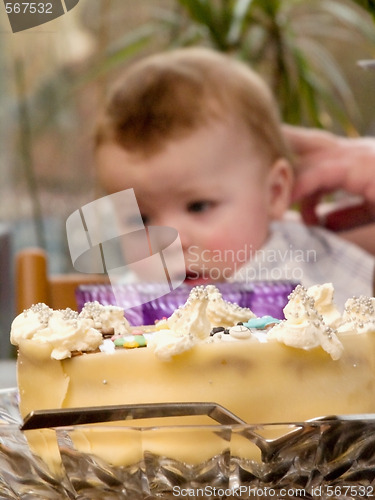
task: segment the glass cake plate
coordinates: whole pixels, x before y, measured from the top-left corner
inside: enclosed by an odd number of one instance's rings
[[[287,498],[355,499],[372,498],[375,494],[375,415],[364,415],[323,418],[300,423],[268,424],[262,425],[224,424],[188,426],[134,427],[120,423],[114,427],[107,424],[58,426],[54,427],[62,462],[62,477],[55,477],[41,460],[30,451],[24,433],[19,429],[22,423],[18,410],[18,395],[16,389],[0,390],[0,499],[7,499],[156,499],[195,498],[218,499],[236,498],[251,499],[257,498],[276,499]],[[101,459],[91,452],[87,437],[102,448]],[[123,465],[114,463],[119,460]]]

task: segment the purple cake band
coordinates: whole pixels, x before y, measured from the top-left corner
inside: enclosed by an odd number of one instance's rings
[[[170,316],[174,310],[185,303],[192,287],[185,284],[156,299],[150,300],[150,297],[155,297],[155,289],[161,286],[152,282],[147,284],[117,285],[115,294],[111,285],[81,285],[76,292],[77,304],[80,311],[86,302],[97,301],[104,305],[118,305],[124,309],[126,317],[131,325],[153,324],[157,320]],[[242,307],[248,307],[258,316],[272,316],[279,319],[284,319],[283,309],[288,301],[288,297],[298,283],[287,281],[275,281],[271,282],[254,282],[246,284],[240,283],[223,283],[215,284],[222,294],[225,300],[236,303]],[[142,304],[135,307],[129,307],[130,299],[135,294],[140,297]]]

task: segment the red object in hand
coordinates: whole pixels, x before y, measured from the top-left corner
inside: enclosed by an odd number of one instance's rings
[[[335,209],[325,212],[319,219],[321,225],[328,229],[336,232],[345,231],[371,223],[375,221],[375,217],[366,204],[359,204]]]

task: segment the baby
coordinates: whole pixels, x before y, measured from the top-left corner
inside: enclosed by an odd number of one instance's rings
[[[284,141],[276,103],[264,82],[245,64],[209,49],[187,48],[151,56],[130,65],[112,90],[96,130],[96,154],[98,177],[107,194],[133,188],[145,225],[174,227],[179,232],[186,264],[186,281],[193,285],[216,281],[271,280],[287,279],[302,282],[305,286],[325,282],[333,282],[336,292],[336,302],[342,305],[348,295],[372,295],[373,259],[369,254],[323,229],[306,227],[299,221],[286,219],[285,215],[289,206],[293,177],[291,158]]]

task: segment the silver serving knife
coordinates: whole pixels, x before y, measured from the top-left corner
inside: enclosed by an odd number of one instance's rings
[[[151,418],[181,416],[199,416],[206,415],[222,425],[232,425],[237,424],[246,425],[246,423],[228,410],[221,406],[215,403],[198,402],[196,403],[190,402],[188,403],[158,403],[104,406],[96,407],[71,408],[44,410],[36,410],[29,413],[25,418],[21,427],[21,431],[49,428],[64,427],[97,423],[103,423],[115,421],[124,421],[128,422],[134,420]]]

